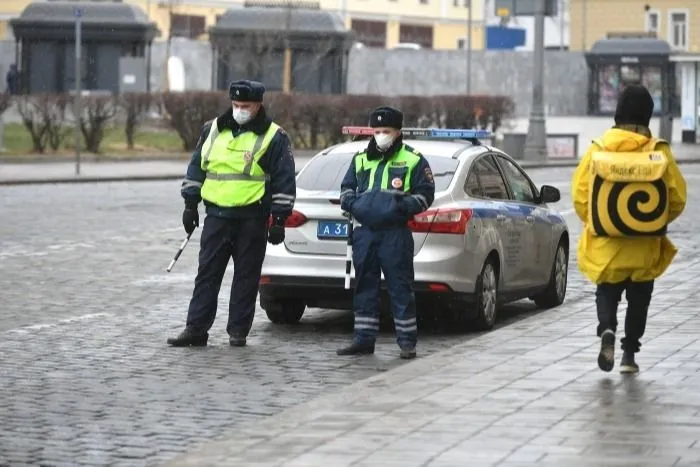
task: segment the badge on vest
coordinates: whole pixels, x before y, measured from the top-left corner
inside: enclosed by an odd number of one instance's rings
[[[391,183],[393,188],[398,189],[402,188],[403,185],[403,181],[399,178],[394,178]]]
[[[251,152],[249,151],[245,151],[243,156],[246,163],[248,163],[252,162],[253,158],[253,156]]]

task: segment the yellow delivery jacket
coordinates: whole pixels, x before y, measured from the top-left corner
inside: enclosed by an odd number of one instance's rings
[[[585,226],[579,240],[577,253],[579,270],[594,283],[618,283],[630,279],[634,281],[648,281],[658,278],[668,267],[678,251],[665,234],[665,225],[676,219],[684,210],[687,198],[686,183],[674,159],[668,143],[633,132],[612,127],[590,146],[573,175],[572,194],[575,210]],[[646,185],[653,186],[665,186],[666,192],[658,193],[653,189],[648,191],[648,195],[634,195],[634,185],[621,190],[600,188],[596,174],[602,165],[610,177],[636,175],[635,170],[624,166],[624,157],[635,157],[637,152],[646,152],[645,157],[654,162],[664,159],[663,169],[657,172],[659,179]],[[633,229],[625,228],[625,224],[632,224],[643,230],[645,220],[655,221],[653,229],[657,235],[640,235]],[[652,164],[636,170],[643,176],[654,178]],[[610,219],[622,219],[620,230],[614,228],[615,223]],[[616,164],[614,156],[611,152],[620,153],[620,163]],[[612,213],[605,212],[608,207],[616,212]],[[635,213],[630,214],[628,209],[634,209]],[[659,216],[664,218],[659,225]],[[636,213],[641,221],[636,220]]]

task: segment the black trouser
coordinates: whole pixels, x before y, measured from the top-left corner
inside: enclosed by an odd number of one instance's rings
[[[621,340],[622,350],[637,353],[641,348],[640,340],[645,331],[648,311],[655,281],[635,282],[629,280],[619,283],[604,283],[597,286],[596,295],[596,300],[598,320],[597,335],[600,336],[607,329],[617,332],[617,312],[618,304],[621,300],[623,291],[625,291],[628,304],[625,320],[625,337]]]
[[[223,278],[230,259],[233,258],[234,272],[229,304],[229,314],[227,328],[228,335],[238,335],[247,336],[252,325],[254,315],[262,264],[265,256],[267,240],[267,218],[262,217],[243,219],[226,219],[208,215],[205,219],[201,236],[201,247],[199,255],[199,266],[192,297],[187,315],[187,326],[198,333],[205,333],[211,328],[216,316],[218,296]]]

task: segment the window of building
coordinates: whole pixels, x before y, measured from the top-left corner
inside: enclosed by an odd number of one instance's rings
[[[351,22],[351,29],[356,35],[356,40],[368,47],[386,48],[386,22],[378,21],[372,21],[352,19]]]
[[[399,34],[399,43],[414,43],[418,44],[423,48],[432,49],[433,45],[433,27],[431,26],[414,25],[406,24],[401,24]]]
[[[688,14],[687,10],[670,10],[669,15],[668,40],[672,47],[678,49],[687,50],[688,46],[689,27],[688,20]]]
[[[184,37],[194,39],[205,33],[206,25],[206,21],[204,16],[172,14],[171,17],[171,33],[173,37]]]
[[[650,10],[646,12],[645,19],[645,32],[653,33],[658,36],[660,28],[660,14],[658,10]]]

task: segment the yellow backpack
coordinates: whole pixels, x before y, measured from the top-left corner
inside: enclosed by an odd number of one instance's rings
[[[608,151],[600,139],[592,142],[603,150],[593,152],[590,167],[588,225],[595,236],[605,237],[660,236],[666,234],[669,215],[668,190],[663,178],[668,166],[668,161],[664,152],[656,150],[660,144],[668,144],[664,140],[652,138],[648,144],[636,152],[618,152]]]

